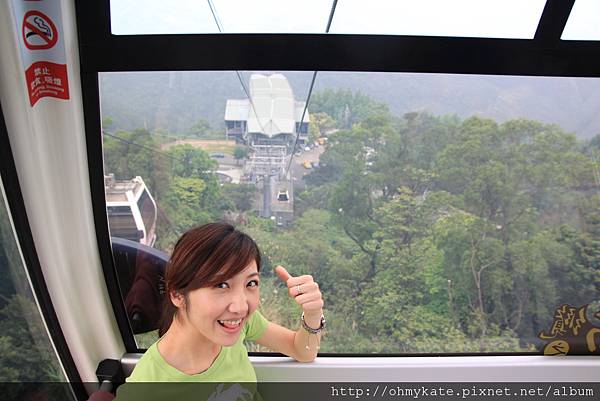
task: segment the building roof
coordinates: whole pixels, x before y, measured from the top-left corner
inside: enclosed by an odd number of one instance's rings
[[[297,122],[300,122],[302,118],[302,114],[304,111],[304,107],[305,109],[306,102],[296,101],[295,104],[295,118]],[[307,109],[303,120],[304,123],[308,123],[310,122],[309,113]]]
[[[260,74],[251,74],[249,90],[252,101],[247,100],[229,99],[226,104],[225,121],[247,121],[247,129],[249,133],[259,133],[271,137],[281,134],[296,134],[295,124],[301,120],[305,102],[295,102],[293,92],[286,78],[281,74],[275,74],[268,76]],[[308,111],[304,118],[305,123],[309,121]]]
[[[228,99],[226,104],[225,119],[227,121],[243,121],[247,120],[250,107],[250,103],[248,99]]]
[[[118,181],[114,179],[114,176],[105,176],[105,184],[106,202],[108,206],[115,203],[135,201],[141,191],[143,190],[144,186],[143,180],[138,176],[130,180],[124,180]]]
[[[251,111],[248,118],[248,133],[260,133],[270,137],[280,134],[295,134],[295,106],[293,93],[286,78],[281,74],[275,74],[270,76],[266,76],[261,74],[253,74],[250,79],[250,94],[254,108],[255,113]]]

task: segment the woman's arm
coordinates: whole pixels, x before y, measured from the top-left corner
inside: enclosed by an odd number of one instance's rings
[[[305,325],[309,328],[305,328],[301,323],[295,332],[270,321],[268,328],[256,342],[273,350],[289,356],[301,362],[309,362],[314,360],[317,354],[320,342],[321,318],[323,314],[323,304],[322,295],[317,284],[310,275],[292,277],[283,267],[279,266],[275,270],[277,274],[287,285],[289,294],[303,309]]]

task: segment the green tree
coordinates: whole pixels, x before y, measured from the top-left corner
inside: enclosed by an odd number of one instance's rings
[[[171,161],[171,170],[173,175],[180,177],[196,177],[204,179],[208,179],[214,176],[213,171],[217,169],[218,165],[217,162],[210,158],[208,154],[203,150],[184,143],[183,145],[176,145],[169,148],[167,154]]]
[[[335,120],[325,112],[317,112],[309,116],[311,120],[309,126],[310,136],[310,140],[313,141],[320,137],[324,136],[328,130],[330,130],[334,128],[336,124]]]
[[[41,320],[38,309],[33,301],[26,296],[15,294],[8,298],[6,305],[0,311],[0,351],[2,356],[0,360],[0,375],[3,381],[35,382],[50,381],[62,381],[62,375],[52,347],[46,335],[46,331]]]
[[[256,186],[252,184],[223,184],[221,187],[221,194],[224,199],[222,203],[231,202],[234,209],[241,212],[245,212],[251,210],[253,206],[253,203],[257,190]]]
[[[116,180],[128,180],[140,175],[155,198],[160,198],[168,186],[169,177],[167,163],[167,159],[161,150],[157,141],[147,130],[138,129],[131,132],[119,131],[112,135],[104,135],[104,155],[105,173],[114,173]]]
[[[325,113],[334,119],[338,127],[346,129],[351,128],[354,124],[363,120],[373,114],[380,112],[387,112],[388,108],[385,104],[377,102],[368,96],[360,92],[352,92],[351,90],[339,89],[326,89],[323,91],[315,92],[311,97],[309,108],[311,115],[321,112]]]
[[[600,151],[600,134],[597,134],[591,138],[588,143],[588,146],[592,148],[594,148],[598,151]]]
[[[244,146],[236,146],[234,149],[234,157],[236,160],[236,164],[239,165],[239,161],[248,157],[248,148]]]
[[[165,210],[170,217],[175,227],[177,233],[180,235],[188,229],[196,225],[210,222],[216,219],[214,211],[205,207],[206,192],[210,190],[205,181],[199,178],[173,176],[171,185],[163,204]]]
[[[206,137],[209,133],[211,129],[210,123],[206,119],[200,118],[195,124],[191,126],[187,133],[187,137],[194,137],[201,138]]]
[[[102,119],[102,129],[105,130],[110,131],[114,131],[115,125],[114,120],[110,117],[107,116]]]

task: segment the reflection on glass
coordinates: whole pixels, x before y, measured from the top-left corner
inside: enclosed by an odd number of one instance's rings
[[[66,386],[59,386],[42,389],[33,384],[29,385],[23,382],[65,382],[66,380],[50,340],[31,289],[6,205],[1,180],[0,182],[0,270],[2,279],[0,283],[0,381],[4,382],[3,391],[10,393],[2,395],[5,399],[28,399],[33,396],[38,397],[44,394],[50,399],[74,399]],[[5,382],[15,382],[10,384]]]
[[[556,309],[567,303],[577,309],[588,303],[589,324],[600,325],[593,313],[600,309],[600,292],[594,280],[600,247],[600,118],[600,83],[599,79],[388,73],[319,73],[304,119],[299,116],[313,73],[250,71],[240,74],[245,89],[234,72],[107,73],[100,76],[103,118],[105,173],[120,183],[142,178],[156,204],[156,248],[168,253],[176,240],[190,226],[220,219],[232,222],[256,239],[264,255],[261,285],[261,308],[267,317],[288,326],[297,324],[297,310],[285,301],[286,295],[272,273],[274,265],[283,264],[294,274],[313,274],[322,287],[330,329],[322,341],[322,352],[412,353],[541,351],[548,336],[561,334],[552,329]],[[135,276],[156,269],[151,293],[160,297],[160,269],[149,266]],[[150,333],[137,344],[150,344],[156,337],[144,320],[135,326]]]
[[[338,2],[331,30],[332,33],[351,33],[397,35],[510,38],[532,39],[534,35],[546,0],[498,0],[494,1],[464,0],[447,1],[443,0],[390,1],[384,0],[375,0],[368,2],[357,0],[347,0]]]
[[[561,39],[566,40],[600,40],[600,2],[593,0],[577,0],[574,4],[562,35]]]

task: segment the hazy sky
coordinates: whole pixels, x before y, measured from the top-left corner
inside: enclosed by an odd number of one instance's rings
[[[331,28],[332,33],[396,34],[412,35],[517,38],[532,38],[546,0],[339,0]],[[331,0],[212,0],[224,32],[318,33],[325,31],[332,4]],[[112,30],[114,34],[214,33],[218,31],[207,0],[111,0]],[[577,0],[565,31],[565,38],[600,40],[600,0]]]

